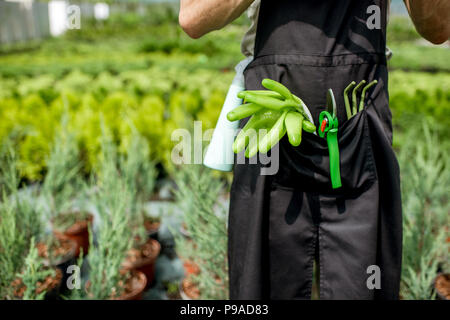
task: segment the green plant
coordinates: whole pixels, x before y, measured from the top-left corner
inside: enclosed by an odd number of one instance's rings
[[[34,238],[32,238],[29,247],[29,251],[25,259],[25,268],[18,276],[22,281],[23,285],[25,285],[26,289],[23,295],[23,300],[42,300],[47,292],[38,287],[38,283],[44,281],[47,277],[51,277],[55,276],[55,270],[49,269],[44,266],[42,258],[39,257],[37,247],[36,249]]]
[[[187,230],[192,238],[192,243],[179,236],[176,236],[177,250],[184,258],[192,261],[200,267],[200,274],[192,277],[199,287],[202,299],[228,299],[227,247],[226,212],[218,201],[219,195],[223,188],[221,181],[212,177],[211,171],[199,165],[185,165],[177,169],[175,177],[177,186],[176,195],[177,202],[180,208],[184,213],[184,220]]]
[[[17,160],[15,152],[11,145],[10,141],[5,141],[2,152],[0,154],[0,175],[2,179],[0,184],[2,193],[2,201],[0,207],[0,298],[11,298],[12,293],[10,286],[16,275],[22,267],[25,256],[29,249],[29,244],[31,239],[40,235],[43,228],[40,213],[36,205],[33,200],[33,193],[19,192],[20,178],[20,174],[17,167]]]
[[[11,283],[15,278],[17,272],[19,271],[23,264],[24,258],[29,248],[29,244],[23,232],[17,228],[16,214],[8,202],[3,202],[0,208],[1,215],[0,226],[0,270],[2,270],[0,277],[0,299],[12,299],[12,294]]]
[[[420,39],[420,35],[417,32],[412,22],[408,17],[398,16],[391,16],[388,26],[387,31],[387,41],[395,43],[396,42],[412,42]]]
[[[75,196],[80,189],[81,181],[80,182],[81,164],[79,159],[78,146],[74,137],[67,129],[68,123],[68,115],[66,112],[61,119],[61,129],[56,135],[51,152],[47,160],[47,172],[42,187],[42,193],[49,207],[50,217],[56,229],[64,230],[71,226],[78,220],[83,220],[87,218],[87,214],[82,211],[76,215],[70,214],[64,214],[64,212],[71,209],[72,202]]]
[[[439,148],[439,137],[432,129],[424,122],[418,131],[416,126],[409,130],[405,144],[402,148],[399,156],[402,172],[402,189],[404,220],[404,239],[402,281],[402,287],[401,294],[404,299],[433,299],[432,283],[438,272],[438,267],[448,260],[448,253],[449,247],[446,239],[449,235],[448,227],[450,223],[448,213],[450,209],[448,199],[450,180],[449,167],[450,163],[447,149]]]
[[[120,296],[122,288],[119,283],[123,283],[127,275],[121,272],[121,266],[131,245],[132,237],[131,231],[129,227],[130,220],[130,216],[127,212],[127,206],[132,195],[125,180],[120,174],[118,167],[118,160],[117,151],[106,128],[103,126],[102,142],[101,165],[100,170],[93,179],[94,185],[97,185],[98,190],[93,194],[94,201],[97,207],[100,219],[100,224],[97,231],[97,245],[94,244],[92,230],[90,233],[90,250],[88,258],[90,269],[88,292],[88,297],[92,299],[107,299]]]
[[[137,130],[134,125],[130,123],[132,133],[129,138],[126,156],[121,157],[119,164],[120,172],[124,179],[130,194],[128,209],[134,234],[140,240],[137,242],[146,241],[147,236],[144,226],[144,220],[145,216],[144,207],[145,202],[149,200],[154,190],[157,173],[155,163],[150,158],[150,151],[148,142]]]

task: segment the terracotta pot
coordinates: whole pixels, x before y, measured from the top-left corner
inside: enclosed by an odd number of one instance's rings
[[[146,243],[140,248],[132,248],[123,264],[123,267],[128,270],[132,270],[139,271],[145,274],[147,278],[147,288],[152,283],[154,279],[155,267],[155,262],[160,253],[161,247],[158,241],[152,239],[148,239]],[[150,253],[142,256],[142,247],[151,248]],[[134,253],[138,252],[139,251],[141,255],[137,257]]]
[[[194,300],[199,298],[200,294],[198,287],[188,278],[190,277],[185,277],[180,284],[180,295],[183,300]]]
[[[142,300],[142,295],[144,291],[147,286],[148,281],[145,274],[143,272],[137,271],[133,271],[132,274],[133,288],[134,289],[130,292],[125,294],[118,298],[114,299],[115,300]]]
[[[434,284],[434,288],[438,299],[441,300],[450,300],[450,274],[439,273],[435,279]]]
[[[54,230],[55,236],[59,238],[68,238],[73,240],[77,243],[76,256],[77,257],[79,256],[81,247],[83,250],[83,255],[87,255],[89,248],[89,226],[92,226],[93,219],[93,215],[89,214],[88,218],[86,220],[78,221],[70,227],[63,232],[57,231],[59,230]]]
[[[147,286],[147,279],[144,273],[137,271],[131,271],[131,277],[127,279],[127,283],[131,282],[130,287],[131,285],[131,290],[128,292],[123,294],[119,297],[115,298],[111,298],[110,300],[142,300],[142,295],[144,291]],[[90,281],[87,281],[85,285],[85,289],[88,297],[92,298],[92,295],[89,293]]]

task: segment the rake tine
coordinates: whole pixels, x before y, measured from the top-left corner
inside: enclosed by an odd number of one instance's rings
[[[353,110],[353,114],[354,116],[357,112],[357,108],[358,106],[357,101],[357,97],[356,95],[358,91],[366,82],[367,81],[363,80],[353,89],[352,94],[352,100]]]
[[[349,90],[351,90],[356,83],[357,82],[353,81],[344,89],[344,100],[347,116],[349,120],[352,116],[352,114],[349,100],[348,95]]]
[[[364,103],[365,97],[367,90],[371,88],[373,86],[377,84],[378,82],[377,80],[373,80],[373,81],[366,85],[363,89],[361,95],[359,107],[359,111],[362,111],[364,107]]]

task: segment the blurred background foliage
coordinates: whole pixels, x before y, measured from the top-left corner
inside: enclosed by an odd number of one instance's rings
[[[225,29],[211,33],[197,40],[189,39],[178,26],[177,7],[171,4],[151,4],[145,11],[134,12],[133,4],[128,4],[126,13],[114,13],[107,20],[82,19],[82,28],[67,31],[63,36],[49,39],[27,47],[22,44],[0,48],[0,131],[0,140],[13,133],[19,147],[25,178],[33,181],[42,179],[46,169],[45,159],[50,149],[52,139],[64,109],[71,114],[69,124],[76,133],[87,173],[95,164],[99,150],[99,114],[103,115],[123,153],[129,130],[122,120],[129,117],[149,142],[152,157],[160,164],[164,174],[170,170],[169,155],[171,148],[170,133],[172,129],[185,126],[192,119],[204,120],[205,125],[213,128],[233,74],[233,66],[242,58],[239,42],[249,23],[244,15]],[[448,48],[425,45],[406,16],[393,16],[390,20],[388,32],[388,46],[395,52],[390,62],[390,101],[396,133],[394,137],[396,148],[402,144],[402,128],[425,117],[441,128],[443,136],[448,133],[450,100],[449,85]],[[24,47],[17,53],[17,46]]]

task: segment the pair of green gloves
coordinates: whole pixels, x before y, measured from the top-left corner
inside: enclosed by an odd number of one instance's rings
[[[226,114],[229,121],[233,121],[240,120],[247,117],[252,116],[236,138],[233,144],[233,152],[238,153],[245,149],[245,156],[249,158],[253,157],[257,152],[266,153],[281,140],[282,137],[287,133],[290,143],[294,146],[300,145],[302,136],[302,130],[312,133],[316,131],[311,114],[302,100],[293,94],[282,84],[270,79],[263,79],[262,84],[267,90],[261,90],[241,91],[238,95],[245,103]]]

